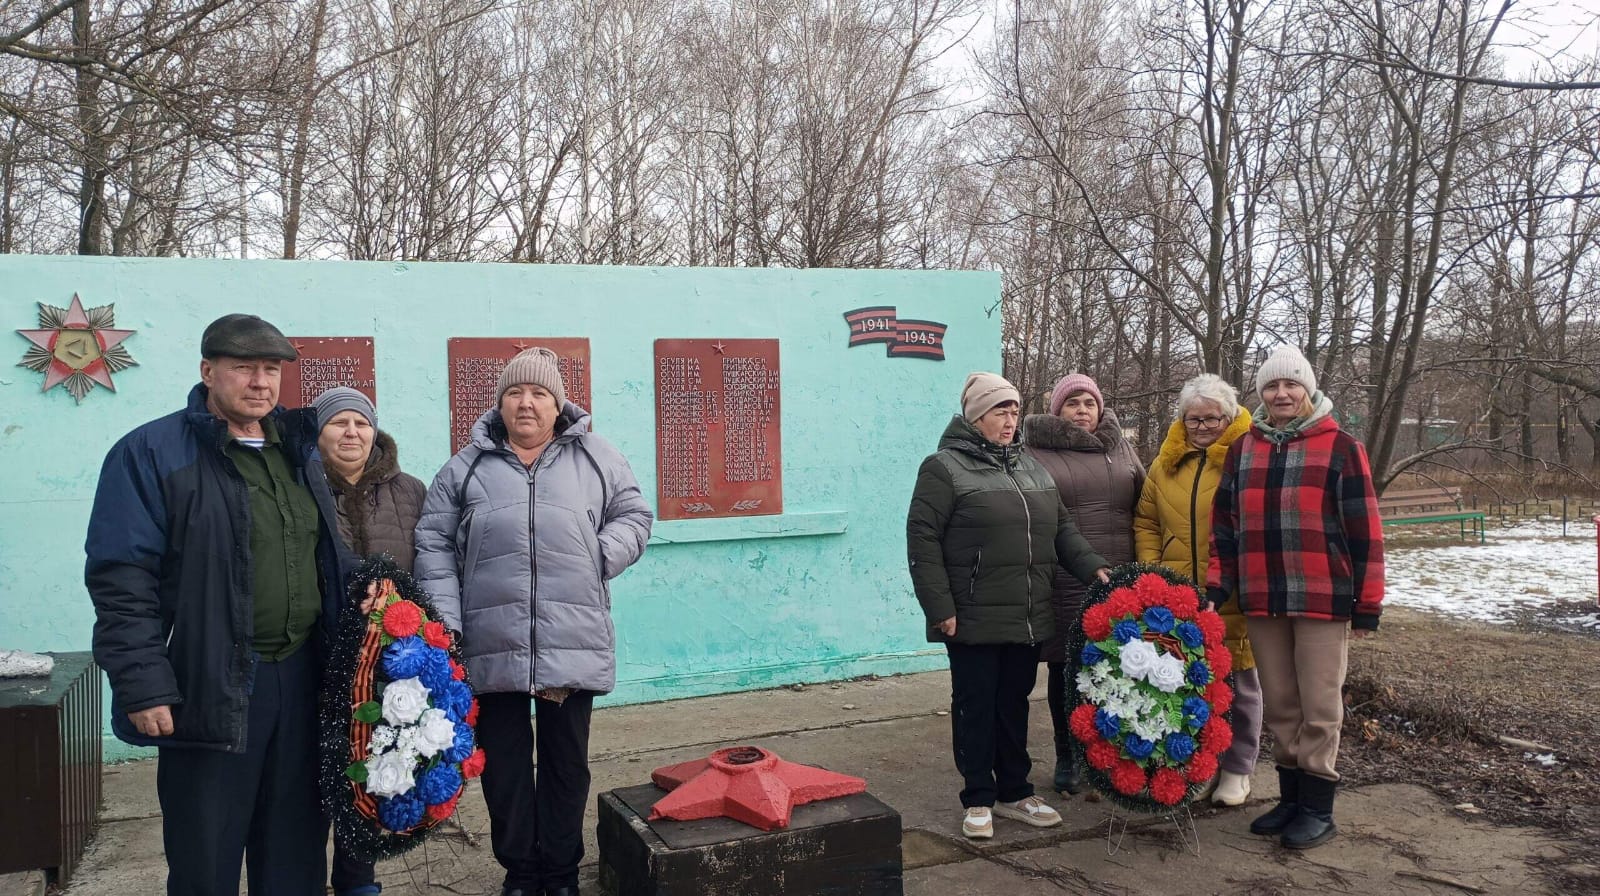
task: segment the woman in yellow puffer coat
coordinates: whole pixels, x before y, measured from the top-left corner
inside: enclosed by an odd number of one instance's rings
[[[1212,504],[1229,446],[1250,429],[1251,415],[1239,406],[1235,389],[1216,375],[1202,374],[1184,384],[1177,403],[1177,414],[1148,473],[1135,514],[1134,528],[1136,557],[1139,562],[1162,564],[1200,583],[1209,558]],[[1245,802],[1250,792],[1250,778],[1258,758],[1262,713],[1262,696],[1243,616],[1235,596],[1217,608],[1227,626],[1226,642],[1233,659],[1235,697],[1232,710],[1233,745],[1219,758],[1220,772],[1211,800],[1218,805],[1237,806]]]

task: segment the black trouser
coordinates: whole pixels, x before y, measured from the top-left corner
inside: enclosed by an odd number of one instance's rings
[[[241,859],[246,865],[250,896],[303,896],[322,893],[325,876],[325,826],[319,806],[317,748],[317,652],[309,644],[281,662],[257,662],[247,711],[246,752],[239,754],[197,749],[162,748],[158,764],[157,790],[163,816],[163,839],[168,870],[168,896],[214,896],[238,893]]]
[[[481,783],[491,822],[491,840],[496,859],[506,869],[505,886],[533,891],[577,885],[578,866],[583,856],[582,824],[591,782],[587,754],[593,698],[592,692],[576,691],[561,704],[520,693],[491,693],[479,695],[479,713],[476,737],[487,756]],[[530,707],[537,713],[530,726]],[[538,770],[533,764],[537,745]]]
[[[330,883],[336,896],[376,886],[375,862],[360,860],[348,852],[335,826],[334,841],[334,852],[331,868]]]
[[[974,645],[947,642],[952,684],[952,729],[955,760],[965,784],[960,796],[963,807],[992,806],[996,801],[1013,802],[1032,796],[1035,791],[1027,778],[1032,764],[1027,752],[1028,700],[1037,676],[1039,646],[1023,644],[992,644]]]
[[[1076,678],[1079,667],[1078,663],[1047,663],[1047,703],[1051,716],[1057,761],[1072,759],[1072,739],[1069,722],[1071,710],[1077,703]]]

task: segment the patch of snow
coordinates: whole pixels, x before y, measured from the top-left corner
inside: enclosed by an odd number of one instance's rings
[[[1544,612],[1556,624],[1600,630],[1600,607],[1596,607],[1597,581],[1597,552],[1595,536],[1584,524],[1570,524],[1565,539],[1559,522],[1540,521],[1487,529],[1487,543],[1463,542],[1421,547],[1394,547],[1386,552],[1386,603],[1498,624],[1509,623],[1530,612]],[[1597,608],[1595,612],[1570,615],[1576,604]],[[1561,618],[1547,612],[1558,607],[1563,612]]]

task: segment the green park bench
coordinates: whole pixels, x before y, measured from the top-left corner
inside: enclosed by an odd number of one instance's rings
[[[1458,522],[1462,539],[1468,536],[1470,524],[1475,530],[1481,545],[1485,540],[1484,526],[1485,514],[1481,511],[1464,508],[1460,488],[1438,486],[1429,488],[1385,492],[1379,499],[1378,506],[1383,526],[1391,526]]]

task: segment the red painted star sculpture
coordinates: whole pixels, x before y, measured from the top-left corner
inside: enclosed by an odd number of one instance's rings
[[[788,827],[794,806],[866,791],[866,780],[785,761],[772,752],[754,747],[735,747],[715,751],[710,757],[656,769],[651,776],[656,785],[671,792],[654,805],[648,820],[669,819],[683,821],[725,816],[766,831]]]
[[[46,391],[61,383],[78,402],[97,384],[115,392],[112,374],[137,364],[121,344],[137,331],[114,329],[114,304],[85,309],[76,293],[66,309],[39,302],[39,329],[20,329],[15,332],[32,343],[18,365],[46,375],[41,391]]]

